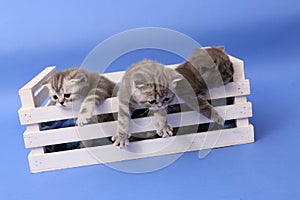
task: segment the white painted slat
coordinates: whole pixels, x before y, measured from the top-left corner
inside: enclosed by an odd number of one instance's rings
[[[54,73],[55,69],[55,67],[48,67],[45,69],[34,78],[30,81],[24,86],[19,90],[20,99],[21,99],[22,108],[31,108],[36,107],[36,104],[34,96],[34,90],[39,87],[41,83],[47,79],[50,75]]]
[[[21,108],[19,111],[19,115],[20,121],[22,125],[34,124],[44,122],[58,120],[74,118],[76,118],[78,114],[78,108],[62,108],[58,106],[45,106],[47,107],[29,108]],[[117,99],[115,98],[109,98],[98,108],[96,109],[95,114],[98,113],[97,110],[101,109],[101,113],[106,113],[115,112],[118,110],[118,106]]]
[[[248,126],[249,124],[249,119],[247,118],[241,118],[236,120],[236,125],[237,127]],[[246,96],[242,96],[238,97],[235,97],[234,102],[237,103],[243,103],[247,102],[247,100]]]
[[[47,87],[45,86],[41,86],[38,91],[34,94],[35,104],[36,107],[40,107],[45,100],[49,97],[49,92]]]
[[[250,94],[250,84],[249,80],[242,80],[244,81],[234,82],[228,83],[228,84],[224,86],[225,92],[218,92],[223,87],[219,88],[211,88],[209,91],[211,100],[212,99],[216,99],[230,97],[234,97],[248,95]],[[209,99],[208,97],[207,99]]]
[[[20,93],[20,98],[22,106],[22,108],[34,108],[35,106],[34,96],[32,91],[30,90],[22,90],[22,93],[18,92]]]
[[[74,118],[78,115],[78,109],[72,108],[67,109],[63,109],[57,106],[48,106],[50,107],[27,108],[21,108],[19,111],[19,117],[22,125],[38,123],[49,121],[59,120],[63,119]],[[214,99],[219,98],[223,98],[225,93],[225,98],[226,97],[231,97],[250,94],[250,89],[249,82],[250,81],[246,80],[241,82],[232,82],[225,86],[225,92],[220,94],[216,92],[219,88],[213,89],[209,92],[213,95],[210,97]],[[103,104],[96,108],[94,114],[109,113],[118,111],[118,103],[117,98],[108,98]],[[176,104],[178,101],[175,101],[171,104]],[[179,102],[183,103],[184,102],[180,101]]]
[[[34,155],[30,153],[28,157],[30,165],[31,172],[34,173],[53,170],[89,165],[106,163],[127,160],[137,159],[164,155],[198,150],[202,150],[208,148],[215,148],[234,145],[250,143],[254,141],[253,126],[251,125],[245,127],[221,130],[222,131],[210,131],[209,134],[214,135],[219,138],[214,146],[203,146],[204,142],[205,142],[207,133],[205,132],[166,138],[160,138],[132,143],[124,149],[121,149],[112,145],[103,146],[67,151],[38,155]]]
[[[24,134],[24,139],[26,148],[29,148],[54,144],[64,143],[78,141],[93,139],[112,136],[116,133],[117,127],[117,121],[88,125],[81,127],[71,127],[58,129],[54,129],[45,131],[26,131]],[[192,125],[197,124],[202,124],[212,122],[212,120],[208,119],[202,115],[194,111],[187,111],[187,112],[168,114],[168,120],[169,124],[173,127],[179,127]],[[217,107],[216,110],[227,120],[243,118],[247,118],[252,116],[252,106],[250,102],[245,102],[247,103]],[[151,131],[155,130],[154,121],[154,117],[139,118],[131,120],[131,132],[135,133]]]
[[[36,89],[40,86],[42,82],[46,81],[48,77],[49,77],[55,72],[56,68],[55,66],[50,66],[52,67],[48,67],[41,72],[34,78],[30,81],[24,86],[19,90],[19,94],[22,95],[22,93],[27,91],[28,90],[34,91]]]
[[[31,124],[33,125],[27,125],[26,127],[26,131],[24,132],[38,132],[40,131],[40,127],[39,124]],[[34,155],[39,155],[44,154],[44,147],[42,146],[35,146],[37,147],[33,147],[31,150],[31,153]]]
[[[242,81],[245,80],[244,66],[244,62],[242,60],[235,58],[231,56],[230,57],[230,58],[233,64],[234,71],[233,78],[234,82]]]
[[[234,56],[230,55],[228,55],[232,63],[240,62],[244,60],[242,60]]]

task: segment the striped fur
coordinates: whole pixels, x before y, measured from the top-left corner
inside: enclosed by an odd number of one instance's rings
[[[174,89],[177,82],[183,79],[183,77],[173,69],[167,68],[153,61],[145,60],[131,66],[125,73],[123,77],[122,82],[118,95],[119,104],[118,117],[118,132],[112,138],[115,142],[114,144],[122,147],[128,145],[130,136],[129,123],[132,112],[136,109],[138,105],[146,107],[154,112],[155,119],[155,123],[158,135],[165,137],[173,135],[172,128],[168,125],[166,116],[167,114],[166,109],[168,105],[174,98]]]
[[[95,106],[99,105],[104,102],[105,99],[116,95],[118,88],[115,83],[106,78],[102,76],[98,73],[90,72],[82,68],[71,68],[55,73],[49,80],[47,85],[49,90],[49,94],[52,102],[58,106],[67,107],[76,106],[78,103],[80,106],[79,112],[76,124],[81,126],[96,121],[98,117],[93,117],[93,113]]]
[[[223,119],[208,102],[203,96],[208,92],[210,88],[219,87],[224,85],[230,82],[233,78],[233,74],[234,72],[232,64],[229,58],[224,51],[224,47],[220,47],[200,48],[195,50],[188,60],[177,67],[176,71],[183,75],[188,82],[188,86],[192,87],[196,95],[188,93],[187,87],[187,83],[181,82],[178,85],[176,90],[178,95],[185,101],[188,106],[195,110],[199,110],[204,116],[213,120],[221,125],[225,124]]]

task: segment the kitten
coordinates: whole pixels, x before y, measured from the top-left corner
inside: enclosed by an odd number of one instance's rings
[[[47,82],[47,86],[49,90],[49,94],[52,102],[59,106],[66,107],[70,107],[76,103],[80,103],[80,107],[76,124],[80,126],[93,122],[97,122],[99,117],[93,117],[94,108],[104,102],[104,100],[115,95],[118,89],[115,83],[95,72],[90,72],[82,68],[70,68],[63,71],[58,72],[51,76]]]
[[[193,53],[188,60],[181,64],[176,68],[176,71],[183,75],[193,89],[196,95],[192,94],[186,89],[188,86],[186,82],[178,82],[176,90],[177,94],[180,98],[184,100],[189,107],[195,110],[199,110],[204,116],[213,120],[223,127],[224,123],[224,120],[213,107],[208,102],[204,97],[204,96],[208,91],[209,88],[215,87],[219,87],[223,85],[227,84],[233,79],[233,75],[234,71],[232,63],[229,58],[224,51],[224,46],[219,47],[203,48],[196,49]]]
[[[162,65],[156,62],[148,60],[144,60],[133,65],[124,74],[118,95],[119,106],[118,117],[118,133],[112,137],[115,145],[120,145],[121,148],[129,144],[128,138],[130,137],[129,128],[129,124],[132,112],[136,109],[138,105],[144,106],[153,112],[155,120],[156,131],[159,136],[166,137],[173,135],[172,128],[168,124],[166,117],[167,113],[166,109],[169,103],[172,102],[175,96],[174,92],[173,92],[177,82],[183,79],[183,76],[178,73],[174,70],[169,68],[166,68]]]

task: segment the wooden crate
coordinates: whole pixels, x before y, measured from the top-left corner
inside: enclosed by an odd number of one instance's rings
[[[116,121],[87,125],[83,127],[86,134],[78,134],[80,127],[72,127],[41,131],[40,127],[40,123],[49,121],[73,118],[77,118],[77,110],[65,110],[55,106],[46,106],[42,103],[48,99],[48,89],[40,84],[55,72],[55,67],[48,67],[23,87],[19,90],[22,106],[19,111],[19,116],[21,124],[26,126],[26,130],[24,136],[25,147],[31,149],[28,158],[31,172],[33,173],[74,167],[105,163],[149,157],[191,151],[221,147],[249,143],[254,142],[254,127],[249,123],[248,118],[252,116],[252,107],[251,102],[247,101],[246,95],[250,95],[250,87],[249,80],[245,79],[244,70],[244,64],[242,60],[230,56],[235,71],[234,76],[234,81],[225,86],[226,93],[222,95],[215,94],[210,98],[214,99],[231,97],[234,99],[233,104],[229,105],[216,107],[216,110],[225,112],[227,114],[223,117],[227,120],[235,120],[235,127],[220,130],[216,130],[179,135],[167,138],[157,138],[144,140],[130,143],[125,149],[121,149],[112,145],[108,145],[85,148],[49,153],[45,152],[44,146],[64,143],[108,137],[112,136],[116,131],[117,123]],[[175,127],[199,124],[199,118],[201,124],[213,122],[212,121],[193,111],[187,111],[185,112],[168,114],[168,120],[171,126]],[[153,117],[145,117],[131,120],[132,124],[132,129],[134,133],[156,130],[154,125],[148,121]],[[112,113],[117,112],[118,106],[117,98],[111,98],[106,100],[103,104],[95,109],[95,114],[108,113]],[[106,73],[104,75],[114,81],[119,81],[125,72]],[[212,144],[206,143],[207,135],[219,138]],[[157,146],[162,147],[155,151],[152,150]],[[170,65],[169,67],[175,68],[178,65]],[[179,102],[173,102],[174,105]],[[178,119],[181,119],[180,124]]]

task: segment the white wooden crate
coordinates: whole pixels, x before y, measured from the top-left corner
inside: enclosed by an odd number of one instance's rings
[[[112,145],[108,145],[77,149],[50,153],[45,152],[44,146],[107,137],[112,136],[116,132],[117,122],[115,121],[83,126],[85,134],[78,134],[80,127],[72,127],[48,130],[44,131],[40,131],[40,123],[50,121],[73,118],[77,118],[77,110],[65,110],[55,106],[42,106],[43,102],[48,98],[48,91],[46,87],[41,86],[41,83],[55,72],[55,67],[48,67],[23,87],[19,90],[22,106],[19,111],[19,116],[21,124],[26,126],[26,130],[24,136],[25,147],[32,149],[28,157],[31,173],[67,168],[135,159],[169,154],[213,148],[249,143],[254,142],[254,127],[249,123],[248,118],[252,116],[252,107],[251,102],[248,102],[246,96],[250,94],[250,85],[249,80],[245,79],[244,70],[244,64],[242,60],[230,56],[235,71],[234,76],[234,81],[225,86],[225,94],[217,94],[213,93],[212,99],[226,98],[230,97],[234,98],[233,104],[229,105],[216,107],[216,110],[222,111],[227,114],[223,117],[227,120],[235,120],[235,127],[226,129],[180,135],[167,138],[157,138],[144,140],[130,143],[125,149],[120,149]],[[168,120],[171,126],[178,127],[180,118],[180,126],[187,126],[199,124],[199,117],[201,120],[201,124],[213,122],[212,121],[193,111],[186,111],[180,113],[168,114]],[[133,133],[135,133],[155,130],[154,124],[149,123],[149,117],[144,117],[131,120]],[[108,113],[112,113],[117,112],[118,103],[116,98],[109,98],[102,105],[96,108],[95,114]],[[104,75],[114,81],[119,81],[125,72],[106,73]],[[205,143],[208,135],[219,138],[212,144]],[[153,152],[153,147],[164,147]],[[168,67],[174,68],[178,65],[169,65]]]

